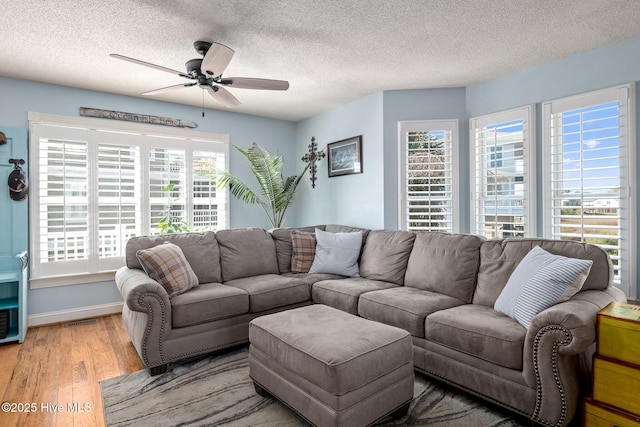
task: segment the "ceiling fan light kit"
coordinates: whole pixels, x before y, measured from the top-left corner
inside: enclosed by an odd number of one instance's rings
[[[195,51],[204,57],[189,60],[185,64],[186,73],[180,71],[121,55],[111,53],[111,57],[173,74],[192,80],[193,82],[174,85],[145,92],[141,95],[155,95],[179,89],[197,86],[206,91],[217,101],[228,107],[235,107],[240,105],[240,101],[224,87],[247,89],[270,90],[286,90],[290,87],[288,81],[256,78],[236,77],[221,78],[223,73],[229,64],[235,52],[230,48],[222,44],[203,41],[195,41],[194,45]]]

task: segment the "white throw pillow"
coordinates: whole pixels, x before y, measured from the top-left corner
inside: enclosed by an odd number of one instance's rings
[[[535,316],[542,311],[551,306],[569,299],[580,290],[588,275],[593,262],[589,260],[576,259],[552,254],[536,245],[521,261],[511,275],[507,283],[495,303],[494,309],[511,317],[527,328]]]
[[[358,259],[361,251],[363,234],[360,231],[351,233],[331,233],[316,229],[315,231],[317,242],[315,254],[309,273],[324,273],[341,275],[351,277],[359,277],[359,272]]]

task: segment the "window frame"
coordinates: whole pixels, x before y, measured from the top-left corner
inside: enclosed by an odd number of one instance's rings
[[[97,235],[98,195],[97,190],[99,174],[97,173],[98,149],[99,145],[126,145],[138,147],[141,170],[137,172],[141,181],[141,195],[136,199],[142,201],[140,228],[143,234],[147,234],[145,230],[150,230],[149,205],[149,166],[145,161],[151,148],[185,150],[185,165],[191,165],[194,153],[199,151],[220,153],[224,158],[224,168],[229,169],[229,136],[225,134],[218,134],[174,127],[164,127],[143,123],[55,115],[32,112],[28,112],[30,153],[29,166],[31,176],[38,177],[40,172],[40,158],[38,154],[40,142],[40,125],[64,128],[72,128],[71,131],[83,131],[97,135],[102,131],[121,135],[122,141],[114,140],[104,141],[96,137],[89,136],[86,140],[89,170],[87,177],[89,208],[88,217],[90,221],[87,231],[94,241]],[[75,284],[111,281],[118,266],[124,264],[124,256],[100,258],[98,254],[87,258],[88,271],[47,275],[43,275],[39,263],[39,247],[40,229],[31,225],[29,238],[31,255],[30,286],[33,289]],[[40,193],[39,186],[34,181],[30,187],[29,209],[31,213],[30,224],[39,223]],[[218,189],[225,204],[221,207],[224,217],[217,228],[229,228],[229,194],[227,189]],[[185,187],[183,190],[188,202],[193,198],[192,165],[185,172]],[[100,270],[100,264],[106,265],[104,270]],[[185,211],[189,212],[193,207],[188,207]]]
[[[523,233],[525,237],[537,236],[537,230],[536,199],[537,195],[536,162],[536,137],[535,104],[470,118],[469,123],[469,132],[470,200],[469,223],[471,233],[485,236],[477,228],[478,221],[476,215],[479,198],[476,189],[478,184],[479,174],[476,158],[477,144],[476,135],[478,129],[490,126],[522,120],[525,127],[523,131],[526,135],[523,139],[523,174],[524,188],[523,200],[524,204],[523,211],[524,228]]]
[[[616,285],[631,299],[637,298],[637,288],[636,284],[637,270],[637,205],[634,185],[637,181],[636,170],[637,165],[636,150],[636,97],[636,86],[633,82],[623,85],[612,87],[548,101],[542,103],[542,125],[543,145],[542,149],[543,197],[542,204],[543,236],[547,238],[553,238],[553,216],[552,177],[553,171],[551,164],[553,154],[551,145],[552,137],[552,114],[600,105],[611,102],[623,100],[625,111],[620,111],[621,125],[619,148],[627,150],[625,156],[620,155],[620,207],[621,211],[620,220],[620,258],[623,268],[620,273],[620,283]]]
[[[451,200],[452,204],[451,227],[450,232],[455,233],[460,232],[460,226],[461,222],[460,213],[460,200],[459,177],[460,170],[459,147],[460,142],[459,137],[459,119],[441,119],[439,120],[421,120],[399,121],[397,126],[398,130],[398,166],[399,172],[398,195],[398,228],[402,230],[408,230],[407,217],[408,198],[407,193],[407,148],[405,143],[406,139],[405,134],[412,132],[418,132],[447,131],[451,132],[451,160],[450,164],[451,170]]]

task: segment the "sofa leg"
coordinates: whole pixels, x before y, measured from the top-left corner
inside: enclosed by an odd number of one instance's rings
[[[404,417],[408,414],[411,402],[407,402],[402,406],[397,409],[389,415],[395,420],[396,420],[400,419]]]
[[[162,364],[164,365],[161,365],[149,368],[149,371],[151,376],[156,376],[165,373],[167,370],[168,365],[166,364]]]
[[[257,383],[254,380],[254,387],[257,394],[262,397],[269,397],[270,395],[270,393]]]

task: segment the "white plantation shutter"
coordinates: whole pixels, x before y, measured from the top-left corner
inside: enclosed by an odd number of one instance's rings
[[[148,153],[149,165],[149,185],[150,195],[149,199],[150,221],[151,232],[155,234],[159,233],[158,224],[165,212],[167,206],[171,205],[171,216],[176,221],[184,221],[186,224],[186,206],[185,202],[187,189],[186,186],[186,154],[185,150],[181,150],[161,148],[150,148]],[[173,184],[171,191],[162,191],[172,184]]]
[[[34,199],[35,187],[32,183],[37,183],[38,201],[33,230],[37,236],[36,245],[32,248],[40,262],[32,267],[34,273],[49,275],[63,274],[66,270],[87,269],[89,264],[90,232],[89,225],[89,176],[88,133],[80,129],[62,129],[57,127],[43,126],[43,130],[48,136],[37,141],[38,166],[35,180],[31,178],[30,200]]]
[[[400,164],[400,228],[405,230],[454,232],[458,230],[458,221],[457,168],[458,120],[444,120],[442,121],[431,121],[399,122]]]
[[[208,228],[213,229],[226,222],[225,213],[225,203],[224,192],[217,189],[214,181],[209,176],[212,170],[220,169],[224,168],[224,157],[221,153],[202,151],[194,151],[193,156],[192,186],[193,190],[193,198],[192,225],[197,229],[204,229]]]
[[[142,209],[140,197],[141,191],[141,180],[140,151],[139,147],[131,145],[99,144],[97,160],[98,228],[97,249],[101,265],[100,270],[117,268],[125,252],[125,245],[129,238],[141,234],[142,228]]]
[[[543,104],[545,198],[545,236],[559,239],[580,241],[599,245],[609,253],[614,265],[614,282],[628,294],[636,289],[630,286],[635,276],[632,254],[631,236],[635,236],[631,211],[630,177],[634,176],[634,156],[630,147],[633,131],[633,118],[630,113],[633,103],[630,99],[635,90],[633,84],[554,101]]]
[[[92,119],[74,118],[30,113],[30,172],[34,177],[30,190],[31,234],[31,286],[35,288],[72,283],[71,274],[77,277],[76,283],[87,283],[93,276],[100,281],[109,279],[103,273],[113,271],[124,264],[125,246],[129,237],[157,233],[157,225],[168,204],[172,205],[171,216],[200,231],[228,227],[227,190],[217,190],[209,177],[215,169],[226,169],[228,160],[228,137],[188,130]],[[161,191],[172,183],[174,188],[169,192]]]
[[[499,238],[535,235],[535,223],[532,199],[535,195],[535,187],[533,151],[533,107],[525,107],[470,119],[472,208],[471,215],[471,232],[490,238]]]

